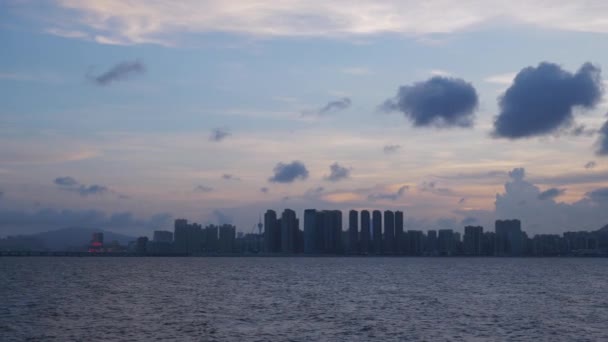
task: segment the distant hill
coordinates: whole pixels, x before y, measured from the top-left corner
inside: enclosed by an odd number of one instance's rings
[[[116,240],[122,245],[126,245],[131,241],[137,240],[135,237],[119,234],[112,232],[98,229],[71,227],[62,229],[11,238],[14,242],[17,238],[21,244],[27,241],[35,242],[35,245],[30,248],[33,250],[40,249],[40,246],[44,246],[44,249],[55,250],[65,250],[82,249],[90,243],[93,232],[102,232],[104,235],[104,242],[107,243]],[[0,248],[2,248],[3,242],[7,243],[10,239],[0,240]]]
[[[604,232],[608,233],[608,224],[603,227],[597,230],[600,232]]]

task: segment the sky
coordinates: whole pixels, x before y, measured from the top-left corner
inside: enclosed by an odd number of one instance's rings
[[[481,225],[492,231],[494,219],[519,218],[529,235],[601,228],[608,222],[608,104],[605,93],[608,46],[608,4],[604,1],[495,1],[459,0],[399,1],[235,0],[229,1],[9,0],[0,2],[0,237],[72,226],[93,227],[133,235],[149,235],[157,229],[172,230],[175,217],[202,223],[233,223],[240,232],[251,232],[265,209],[295,208],[301,218],[304,208],[404,210],[406,229],[463,229],[464,225]]]

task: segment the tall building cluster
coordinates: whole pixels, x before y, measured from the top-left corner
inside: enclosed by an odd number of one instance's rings
[[[237,233],[235,226],[227,224],[205,226],[182,219],[174,220],[174,231],[155,231],[151,241],[146,237],[137,238],[129,249],[133,253],[144,255],[210,255],[241,254],[286,255],[377,255],[400,256],[495,256],[502,257],[580,255],[608,255],[608,227],[594,232],[567,232],[562,235],[552,234],[535,235],[531,239],[523,230],[520,220],[497,220],[493,231],[486,231],[480,226],[465,226],[463,234],[452,229],[433,229],[426,231],[406,229],[404,225],[404,215],[403,211],[353,210],[348,211],[347,222],[343,222],[343,213],[339,210],[328,210],[306,209],[303,213],[303,226],[293,209],[284,209],[280,214],[268,209],[250,234]],[[102,233],[95,233],[88,248],[91,253],[106,253],[121,250],[116,247],[104,247]]]

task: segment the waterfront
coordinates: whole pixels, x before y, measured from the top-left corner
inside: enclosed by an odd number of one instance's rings
[[[15,258],[0,258],[0,292],[3,302],[0,313],[0,331],[4,341],[128,340],[132,341],[167,340],[194,341],[322,341],[485,340],[595,341],[608,339],[605,323],[608,319],[608,299],[605,295],[608,279],[608,264],[605,259],[523,258],[169,258]]]

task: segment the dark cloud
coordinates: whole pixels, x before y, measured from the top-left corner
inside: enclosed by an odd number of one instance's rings
[[[329,113],[343,110],[348,108],[351,106],[352,102],[350,98],[345,97],[340,99],[333,101],[328,102],[326,105],[318,110],[318,114],[322,115],[325,114]]]
[[[595,161],[590,161],[586,163],[584,167],[586,169],[592,169],[596,167],[597,165]]]
[[[307,169],[303,163],[299,161],[293,161],[290,163],[283,163],[281,162],[276,165],[273,170],[275,175],[269,178],[269,181],[275,183],[289,183],[293,182],[298,179],[304,180],[304,179],[308,178],[309,173]]]
[[[597,142],[598,148],[596,151],[596,155],[604,156],[608,155],[608,120],[601,128],[599,132],[600,137],[599,138]]]
[[[228,174],[223,174],[221,179],[234,181],[238,181],[242,180],[240,178],[235,176],[236,175]]]
[[[531,181],[536,182],[534,183],[549,184],[569,185],[576,184],[585,184],[605,182],[606,179],[608,179],[608,171],[597,171],[593,172],[585,171],[580,171],[582,172],[560,174],[552,176],[539,176],[531,177]]]
[[[386,145],[383,147],[383,151],[385,154],[389,154],[397,152],[400,148],[401,150],[401,145]]]
[[[467,200],[467,199],[463,197],[464,198],[460,198],[458,202],[458,204],[465,204]]]
[[[542,192],[538,195],[538,199],[542,200],[553,199],[565,193],[566,189],[551,188]]]
[[[448,188],[441,188],[436,186],[438,185],[434,182],[424,182],[418,186],[418,190],[431,193],[438,195],[452,195],[454,194],[453,190],[452,190]]]
[[[138,60],[133,61],[128,61],[122,62],[117,64],[107,71],[97,76],[89,75],[89,78],[96,84],[101,86],[105,86],[110,84],[116,81],[124,80],[134,75],[144,73],[146,69],[143,63]]]
[[[407,86],[401,86],[396,97],[385,101],[381,106],[381,110],[388,111],[400,111],[411,120],[415,127],[433,126],[438,127],[473,127],[474,116],[473,114],[478,104],[478,97],[475,88],[469,83],[461,79],[437,76],[426,81]]]
[[[527,67],[519,72],[513,83],[499,99],[500,112],[494,123],[494,136],[515,139],[550,134],[573,124],[573,107],[578,106],[589,109],[594,107],[600,100],[603,93],[600,68],[586,62],[575,74],[563,70],[559,65],[544,62],[535,67]]]
[[[261,189],[260,187],[260,192],[267,194],[270,190],[268,190],[270,189],[266,187],[262,187]]]
[[[328,181],[335,182],[336,182],[343,179],[349,178],[351,169],[341,166],[336,162],[331,165],[330,166],[330,174],[324,178]]]
[[[66,177],[59,177],[54,180],[55,185],[70,187],[78,185],[78,182],[73,178],[68,176]]]
[[[209,139],[210,141],[219,142],[231,135],[230,134],[226,129],[218,128],[214,128],[211,132]]]
[[[399,188],[396,192],[392,193],[377,193],[369,194],[367,198],[371,201],[384,200],[396,201],[397,200],[403,196],[408,189],[409,191],[409,186],[405,185]]]
[[[586,196],[592,201],[596,203],[603,204],[608,204],[608,188],[604,187],[606,188],[600,188],[587,193]]]
[[[206,193],[211,192],[214,190],[212,187],[201,185],[199,185],[195,187],[194,190],[196,192]]]
[[[100,195],[111,191],[105,186],[95,184],[89,185],[80,184],[78,181],[71,177],[67,176],[65,177],[57,177],[54,181],[54,183],[64,190],[78,193],[81,196],[85,197],[91,195]]]

